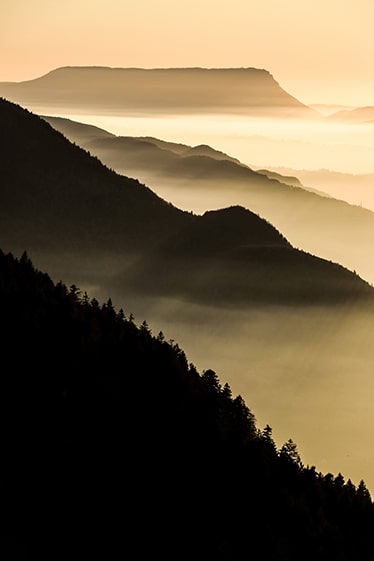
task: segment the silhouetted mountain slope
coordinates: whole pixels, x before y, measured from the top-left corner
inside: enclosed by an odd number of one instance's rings
[[[55,285],[46,273],[35,270],[26,253],[19,259],[0,251],[0,347],[5,368],[1,377],[0,406],[2,459],[0,466],[0,548],[3,558],[29,561],[94,559],[161,558],[167,561],[219,559],[225,561],[252,558],[254,553],[269,561],[284,559],[288,561],[370,561],[373,557],[374,505],[363,481],[357,487],[340,475],[318,473],[314,467],[304,466],[294,443],[290,440],[278,449],[273,442],[271,428],[258,429],[254,416],[240,395],[233,396],[229,384],[222,385],[216,373],[209,369],[200,374],[176,343],[166,342],[161,334],[153,336],[145,321],[138,327],[109,301],[102,304],[80,293],[76,286]]]
[[[309,176],[302,171],[282,170],[278,176],[267,170],[255,171],[227,155],[209,149],[193,148],[149,138],[115,137],[103,138],[103,133],[95,139],[85,140],[90,131],[85,132],[84,125],[77,131],[69,120],[52,118],[47,118],[51,124],[73,141],[77,142],[118,172],[136,177],[148,185],[166,200],[170,200],[180,208],[189,209],[199,213],[216,208],[240,204],[267,219],[290,240],[293,245],[311,253],[339,263],[357,272],[370,282],[374,283],[374,261],[372,250],[374,243],[374,215],[372,211],[349,204],[342,200],[344,196],[339,197],[337,184],[331,194],[336,197],[328,199],[324,192],[326,174],[317,175],[311,186],[308,180]],[[358,205],[371,195],[370,175],[364,179],[365,183],[357,183]],[[306,188],[293,176],[297,176],[302,183],[315,189]]]
[[[1,168],[2,185],[0,195],[1,213],[0,240],[22,249],[26,242],[30,247],[75,249],[79,245],[83,249],[132,250],[168,235],[186,219],[186,215],[158,197],[150,190],[136,180],[122,177],[111,171],[82,149],[72,144],[48,125],[45,121],[21,108],[4,100],[0,100],[1,144],[3,148]]]
[[[238,179],[245,179],[260,182],[264,181],[261,175],[276,180],[281,183],[295,187],[304,187],[296,176],[285,176],[270,170],[254,170],[232,157],[207,145],[191,146],[164,141],[151,137],[126,137],[114,135],[102,129],[60,117],[41,116],[71,141],[76,143],[97,156],[110,167],[114,168],[117,172],[137,177],[151,178],[158,175],[160,178],[169,176],[181,179],[196,178],[203,179],[228,177],[233,180]],[[224,162],[219,164],[215,164],[211,160]],[[230,165],[225,162],[229,162],[237,166]]]
[[[53,126],[57,130],[61,132],[74,143],[74,138],[79,138],[80,142],[78,143],[81,145],[85,142],[92,140],[96,140],[106,138],[115,138],[115,135],[103,129],[93,125],[80,123],[72,120],[59,117],[53,117],[43,116],[43,118]],[[67,126],[63,129],[63,125]],[[57,126],[59,123],[61,127]]]
[[[265,169],[256,169],[256,172],[266,176],[270,179],[275,179],[280,182],[288,185],[298,187],[305,188],[304,186],[299,179],[295,176],[290,176],[282,175],[279,173]]]
[[[208,168],[205,173],[213,173],[215,170],[218,176],[225,168],[225,162],[230,162],[246,169],[248,174],[255,173],[249,167],[244,165],[238,160],[222,152],[205,145],[192,147],[187,145],[163,141],[152,137],[126,137],[113,135],[104,130],[60,117],[41,116],[71,141],[76,143],[95,154],[104,162],[110,162],[108,165],[120,173],[127,173],[136,177],[143,175],[150,171],[154,174],[160,174],[172,175],[179,174],[184,177],[189,174],[194,174],[204,172],[204,166]],[[230,166],[231,174],[242,173],[242,171]],[[219,168],[211,167],[215,165],[211,160],[223,162]],[[200,170],[194,171],[194,165],[198,165],[201,161]],[[100,131],[95,136],[95,130]]]
[[[140,287],[148,294],[160,296],[172,296],[208,304],[218,304],[229,306],[259,306],[279,304],[322,304],[353,303],[367,298],[367,304],[373,303],[374,290],[356,275],[340,266],[295,249],[269,224],[241,206],[206,213],[186,226],[173,241],[168,240],[148,255],[138,260],[131,271],[119,277],[120,284],[138,292]],[[151,273],[157,269],[157,276]]]
[[[364,297],[372,298],[373,290],[356,275],[332,264],[310,257],[290,246],[277,230],[248,210],[233,208],[200,217],[181,211],[157,197],[153,192],[136,181],[116,175],[80,148],[72,144],[43,120],[4,100],[0,104],[4,145],[0,215],[0,243],[9,251],[34,251],[45,265],[57,259],[58,278],[71,278],[72,271],[80,271],[87,285],[96,285],[104,276],[107,287],[123,282],[138,293],[159,291],[162,283],[162,294],[182,294],[193,300],[209,300],[219,305],[252,304],[257,300],[261,302],[287,303],[323,301],[332,303]],[[207,158],[210,163],[228,167],[235,166],[234,162]],[[240,172],[248,173],[247,167],[236,166]],[[195,156],[197,162],[203,162],[206,156]]]
[[[248,68],[207,69],[201,68],[140,69],[136,68],[78,67],[65,67],[56,69],[37,79],[25,82],[9,84],[0,84],[0,95],[24,105],[33,104],[48,106],[58,104],[67,108],[75,108],[83,106],[87,109],[106,111],[119,110],[127,112],[214,112],[228,112],[287,117],[294,116],[311,118],[318,114],[297,100],[282,89],[267,70]]]

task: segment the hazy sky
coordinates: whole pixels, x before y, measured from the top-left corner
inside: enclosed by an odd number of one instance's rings
[[[37,77],[59,66],[74,65],[99,65],[121,67],[162,67],[185,66],[220,67],[255,67],[268,69],[284,89],[305,103],[321,102],[360,105],[374,105],[374,37],[373,33],[374,0],[229,0],[63,0],[0,0],[0,81],[20,81]]]

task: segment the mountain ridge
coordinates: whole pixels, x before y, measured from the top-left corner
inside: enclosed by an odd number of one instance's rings
[[[136,177],[165,199],[173,202],[177,207],[199,213],[216,208],[241,204],[269,221],[297,247],[330,260],[341,263],[370,281],[374,283],[374,261],[369,257],[374,240],[374,214],[372,210],[349,203],[341,197],[329,196],[323,186],[319,189],[315,181],[310,189],[307,180],[300,182],[295,170],[285,170],[283,175],[277,176],[270,170],[255,170],[228,155],[213,149],[199,151],[198,147],[191,147],[148,137],[105,136],[102,132],[96,139],[92,135],[87,140],[84,123],[77,128],[72,128],[71,121],[61,118],[43,117],[71,140],[81,145],[119,173]],[[89,126],[87,134],[92,134]],[[305,177],[300,171],[300,179]]]
[[[59,265],[64,273],[82,267],[94,284],[102,273],[106,275],[106,283],[122,284],[138,290],[142,287],[148,292],[150,282],[163,293],[182,294],[190,300],[204,301],[207,293],[217,303],[230,306],[230,298],[250,306],[256,301],[256,293],[261,285],[261,301],[286,303],[308,301],[338,302],[372,297],[374,292],[368,284],[351,272],[313,256],[308,257],[287,243],[287,259],[283,260],[285,240],[281,232],[250,210],[230,206],[224,211],[199,216],[181,210],[162,199],[138,181],[116,174],[83,149],[73,144],[41,118],[5,100],[0,100],[1,133],[4,147],[3,186],[0,192],[0,244],[7,250],[45,251],[47,261],[50,256],[61,256]],[[217,226],[219,217],[224,217],[225,226]],[[266,235],[271,230],[271,252]],[[176,242],[179,251],[172,253]],[[217,163],[233,164],[220,159]],[[256,240],[252,248],[249,239]],[[69,265],[64,261],[67,253]],[[213,282],[215,290],[209,290]],[[113,261],[108,265],[109,255]]]
[[[94,237],[99,247],[102,242],[108,248],[108,239],[112,244],[116,237],[120,243],[125,243],[130,233],[126,223],[126,217],[136,220],[136,216],[143,212],[143,200],[147,201],[148,207],[153,210],[142,224],[143,229],[137,233],[140,238],[143,232],[145,240],[152,233],[157,222],[157,232],[162,233],[162,221],[158,220],[160,213],[170,225],[186,215],[159,197],[150,189],[136,180],[116,174],[83,149],[70,143],[62,134],[54,135],[55,130],[45,121],[25,109],[4,100],[0,100],[0,111],[2,122],[1,136],[5,146],[8,142],[9,148],[3,167],[3,186],[1,192],[2,211],[16,212],[12,184],[23,185],[23,197],[19,198],[17,211],[13,216],[14,228],[22,231],[28,223],[32,240],[33,231],[37,235],[36,229],[32,227],[32,210],[37,214],[37,205],[43,202],[50,212],[50,217],[46,214],[44,219],[51,230],[56,232],[56,240],[63,245],[63,240],[68,241],[68,229],[64,237],[67,214],[80,216],[73,226],[75,234],[86,248],[90,246],[90,239]],[[119,210],[113,202],[125,195],[128,206]],[[92,212],[97,213],[99,208],[101,216],[94,223],[90,217]],[[9,226],[9,219],[4,215],[0,231]],[[39,244],[48,243],[48,237],[37,238]],[[22,140],[21,133],[28,137],[28,143]],[[80,169],[80,174],[75,177],[76,169]],[[108,209],[108,199],[112,201]],[[136,245],[136,240],[132,240],[132,244]],[[17,165],[21,159],[22,166]]]

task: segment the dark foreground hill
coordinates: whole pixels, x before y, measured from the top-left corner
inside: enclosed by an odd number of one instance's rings
[[[57,104],[66,108],[83,108],[108,113],[119,110],[126,113],[147,112],[155,113],[202,112],[224,112],[274,117],[293,117],[314,118],[318,114],[283,90],[268,71],[254,68],[230,68],[222,69],[188,68],[153,69],[93,67],[66,67],[55,69],[44,76],[25,82],[0,84],[0,95],[29,107],[35,105],[54,108]]]
[[[250,410],[240,395],[233,396],[227,383],[223,385],[212,369],[199,373],[176,343],[166,342],[161,333],[155,338],[145,322],[139,327],[121,311],[116,311],[111,301],[102,304],[79,292],[78,287],[53,283],[48,275],[35,269],[25,253],[19,260],[0,251],[0,346],[4,367],[1,378],[0,551],[4,559],[30,560],[123,559],[205,560],[214,559],[225,561],[249,560],[256,556],[271,561],[368,561],[373,559],[374,506],[364,483],[355,486],[340,474],[323,474],[303,464],[291,439],[277,450],[268,427],[260,431]]]
[[[71,143],[42,119],[14,104],[1,99],[0,104],[2,157],[1,164],[0,217],[0,242],[5,250],[20,253],[26,250],[38,256],[38,265],[49,267],[57,280],[70,278],[75,271],[87,286],[105,282],[107,287],[115,286],[116,290],[128,286],[138,294],[177,295],[192,301],[205,302],[207,293],[211,304],[228,306],[238,303],[245,306],[255,303],[334,303],[373,298],[373,289],[356,275],[339,266],[306,254],[293,248],[275,228],[248,210],[235,207],[198,216],[180,210],[156,196],[154,192],[135,180],[120,176],[107,168],[85,151]]]

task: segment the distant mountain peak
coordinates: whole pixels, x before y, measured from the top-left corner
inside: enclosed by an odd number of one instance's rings
[[[364,107],[360,107],[349,109],[342,110],[335,112],[329,116],[330,119],[339,121],[358,123],[362,123],[370,121],[374,118],[374,106],[366,106]]]

